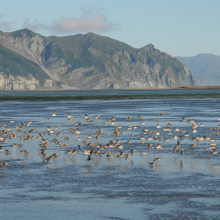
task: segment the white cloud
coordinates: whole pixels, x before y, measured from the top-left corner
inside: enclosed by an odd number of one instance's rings
[[[82,16],[78,17],[71,17],[67,18],[63,16],[58,20],[49,25],[43,24],[36,20],[32,22],[27,18],[25,20],[23,24],[24,27],[30,29],[34,31],[45,30],[49,31],[55,34],[67,34],[77,32],[90,32],[88,31],[104,32],[112,30],[118,30],[120,26],[116,24],[109,23],[105,15],[100,12],[102,11],[98,9],[88,8],[82,8],[82,12],[83,12]]]
[[[12,29],[11,26],[12,23],[7,22],[3,21],[2,22],[3,15],[0,15],[0,29],[4,30],[5,31],[10,31]]]

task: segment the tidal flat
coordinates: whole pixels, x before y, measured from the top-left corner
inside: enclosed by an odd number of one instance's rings
[[[220,125],[220,90],[178,90],[176,91],[89,91],[81,92],[5,93],[0,93],[1,140],[0,163],[8,163],[4,170],[0,166],[0,219],[98,219],[220,219],[220,180],[219,147],[220,139],[218,133]],[[55,158],[48,161],[45,159],[56,153],[60,154]],[[121,152],[132,156],[126,158],[118,156]],[[47,147],[40,145],[45,139],[47,143]],[[43,150],[47,153],[45,158],[40,154]],[[156,158],[160,158],[154,165],[150,165]],[[67,154],[75,150],[76,154]],[[30,151],[27,155],[22,150]],[[10,150],[10,154],[6,154],[6,150]],[[90,154],[92,160],[87,160]],[[71,120],[68,115],[74,116]],[[86,113],[90,119],[85,118]]]

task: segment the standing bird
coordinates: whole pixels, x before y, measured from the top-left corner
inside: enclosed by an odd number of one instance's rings
[[[1,163],[2,167],[3,165],[3,171],[5,169],[8,164],[8,162]]]
[[[139,119],[140,120],[144,117],[142,116],[137,116]]]
[[[185,149],[179,149],[180,154],[182,155],[184,150]]]

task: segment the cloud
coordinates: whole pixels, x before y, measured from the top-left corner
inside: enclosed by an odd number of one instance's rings
[[[85,8],[81,8],[83,13],[80,17],[71,17],[67,18],[63,16],[58,20],[53,22],[49,25],[41,23],[37,20],[34,20],[32,23],[27,17],[22,25],[26,28],[28,28],[34,31],[45,30],[49,31],[55,34],[68,34],[76,32],[87,32],[92,31],[101,32],[105,32],[113,30],[117,30],[121,27],[117,24],[115,24],[108,22],[107,18],[99,9],[87,8],[83,7]]]
[[[0,15],[0,29],[7,30],[5,31],[10,31],[12,29],[11,24],[13,24],[8,22],[2,21],[3,15]]]

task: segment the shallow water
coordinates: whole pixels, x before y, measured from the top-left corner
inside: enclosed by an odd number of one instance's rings
[[[204,149],[210,145],[209,140],[202,141],[195,147],[190,147],[190,138],[207,135],[211,128],[216,128],[220,123],[220,101],[219,90],[215,91],[179,91],[175,92],[165,91],[106,92],[98,93],[81,92],[73,93],[20,93],[16,95],[11,93],[1,93],[0,107],[1,111],[0,118],[2,124],[6,124],[10,131],[16,131],[18,137],[9,139],[7,143],[1,143],[4,149],[11,149],[10,156],[0,151],[0,162],[10,162],[4,171],[0,166],[0,219],[96,219],[219,219],[220,201],[220,183],[219,154],[212,155],[209,150]],[[132,148],[137,150],[128,160],[116,157],[120,151],[114,147],[108,149],[115,156],[111,159],[107,159],[105,155],[99,156],[92,155],[92,161],[86,161],[88,155],[83,155],[83,149],[89,149],[81,142],[75,140],[80,137],[84,141],[90,133],[93,137],[90,142],[104,145],[115,139],[112,135],[113,129],[122,124],[124,132],[116,138],[124,145],[123,154],[129,153]],[[45,132],[47,127],[55,128],[56,125],[61,125],[54,134],[46,134],[44,138],[49,138],[49,148],[46,152],[48,157],[55,152],[60,154],[56,160],[45,163],[39,153],[41,149],[39,145],[41,139],[37,138],[39,133]],[[142,134],[142,130],[146,127],[151,131],[158,130],[164,139],[170,138],[169,142],[161,141],[162,149],[147,150],[147,143],[153,143],[154,148],[159,140],[145,140],[145,145],[139,145],[141,136],[147,138],[153,134]],[[184,134],[174,131],[177,126],[191,135],[180,140],[184,153],[174,153],[173,149],[177,142],[173,138],[175,133],[179,137]],[[24,140],[19,141],[18,136],[34,128],[38,131],[29,134],[37,136],[30,141]],[[157,117],[162,128],[166,126],[165,120],[171,122],[172,134],[156,128],[157,122],[151,120]],[[189,122],[190,118],[200,123],[204,123],[206,127],[197,127],[197,133],[193,133]],[[25,127],[21,133],[14,128],[22,122],[26,125],[27,120],[33,122],[29,127]],[[65,150],[51,141],[56,137],[60,138],[61,143],[69,143]],[[86,113],[92,118],[99,113],[100,117],[92,122],[88,122],[83,118]],[[104,120],[113,117],[117,118],[115,126],[108,123],[103,125]],[[70,128],[79,128],[82,133],[78,135],[69,132]],[[96,131],[100,127],[103,131],[100,138],[95,142]],[[217,145],[215,150],[219,151],[219,136],[212,135]],[[74,156],[63,153],[74,148],[77,152]],[[26,158],[20,151],[27,148],[31,151]],[[157,157],[162,157],[155,166],[148,165]],[[132,132],[134,136],[131,144],[125,144]],[[74,121],[66,119],[68,112],[75,116]],[[143,116],[144,125],[141,125],[137,115]],[[137,129],[127,130],[128,125],[137,126]],[[82,124],[77,126],[73,125],[76,121],[82,121]],[[188,122],[180,122],[182,116],[186,118]],[[22,144],[22,146],[12,147],[13,143]],[[133,117],[129,123],[125,118],[129,116]],[[78,144],[83,144],[82,150],[77,148]],[[149,152],[144,156],[140,156],[143,151]],[[63,135],[57,136],[55,135],[62,130]],[[68,141],[63,138],[68,136],[72,138]],[[57,117],[51,117],[51,113],[56,113]],[[159,115],[158,112],[165,112],[164,116]],[[43,121],[46,117],[50,118],[48,122]],[[103,134],[110,134],[107,139]],[[69,121],[69,125],[62,124]],[[83,97],[78,100],[74,97]],[[14,119],[14,123],[8,122]]]

